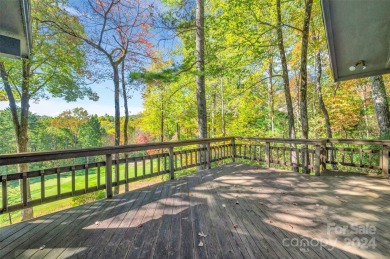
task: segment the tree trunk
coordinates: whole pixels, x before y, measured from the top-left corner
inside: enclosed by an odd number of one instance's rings
[[[120,144],[120,97],[120,91],[119,72],[118,65],[113,63],[112,62],[114,87],[115,103],[115,146],[121,145]]]
[[[329,115],[324,102],[323,100],[321,83],[322,73],[322,65],[321,54],[320,50],[319,50],[316,55],[317,71],[316,83],[316,87],[318,94],[318,98],[320,109],[324,117],[327,135],[326,135],[329,139],[333,138]],[[330,155],[330,161],[333,162],[334,160],[334,154],[332,150],[329,155]],[[337,170],[337,166],[334,164],[332,164],[332,169]],[[332,143],[329,143],[330,147],[334,147]]]
[[[213,92],[212,95],[212,101],[211,118],[211,130],[210,134],[211,138],[214,138],[216,133],[215,121],[216,107],[216,92]]]
[[[222,136],[225,137],[226,135],[226,131],[225,114],[225,108],[224,91],[223,83],[223,79],[222,76],[220,80],[221,84],[220,83],[221,91],[221,120],[222,132]]]
[[[28,151],[28,126],[29,102],[30,98],[29,93],[30,65],[29,61],[23,59],[22,64],[23,74],[23,78],[21,90],[21,102],[20,123],[15,99],[9,82],[8,75],[2,62],[0,62],[0,71],[4,86],[9,102],[13,123],[14,124],[17,148],[17,153],[23,153]],[[21,211],[21,220],[24,221],[33,218],[33,208],[26,208]],[[19,164],[18,167],[19,172],[28,172],[28,164]],[[27,200],[31,202],[31,193],[30,188],[29,179],[27,179]],[[21,201],[23,198],[23,185],[20,179],[20,189]]]
[[[164,103],[162,99],[161,106],[161,111],[160,116],[161,114],[160,123],[160,141],[163,142],[164,142]]]
[[[365,123],[365,128],[366,138],[369,138],[369,125],[368,118],[367,114],[368,114],[367,110],[367,106],[366,85],[363,85],[361,89],[359,86],[358,90],[361,90],[361,93],[363,104],[363,115]]]
[[[128,143],[128,133],[129,115],[128,102],[125,76],[125,61],[122,61],[121,68],[122,85],[123,97],[125,114],[124,129],[123,127],[124,135],[124,145],[127,145]]]
[[[382,76],[375,76],[371,77],[372,91],[372,96],[376,112],[377,119],[380,132],[380,137],[384,139],[389,139],[390,121],[390,115],[389,108],[386,91],[384,83]]]
[[[295,139],[294,115],[291,96],[290,89],[289,80],[288,69],[285,51],[283,35],[282,27],[281,8],[281,0],[276,0],[277,18],[277,25],[276,29],[277,31],[278,45],[280,57],[282,68],[282,73],[284,90],[286,102],[288,118],[288,124],[289,128],[288,130],[289,134],[289,138]],[[291,152],[291,161],[296,165],[292,166],[294,171],[298,171],[297,163],[298,163],[298,152]],[[296,149],[296,145],[292,144],[292,148]]]
[[[274,91],[273,86],[273,61],[271,56],[270,59],[268,70],[268,77],[269,75],[268,84],[268,103],[270,114],[271,121],[270,125],[272,137],[274,137],[275,133],[274,118],[274,100],[273,95]]]
[[[304,20],[303,25],[302,36],[301,59],[300,74],[301,78],[300,91],[300,110],[302,130],[302,138],[308,139],[309,127],[308,121],[307,100],[307,57],[309,36],[310,26],[311,12],[312,8],[313,0],[307,0],[306,2]],[[303,165],[308,165],[309,159],[308,146],[304,144],[303,160]],[[302,173],[310,173],[310,172],[307,166],[302,166]]]
[[[118,64],[112,64],[114,78],[113,76],[114,85],[115,105],[115,146],[119,146],[120,144],[120,86],[119,71]],[[119,179],[119,166],[120,165],[116,164],[115,165],[114,181],[118,183]],[[116,185],[114,189],[114,194],[119,194],[119,185]],[[115,154],[114,157],[115,160],[119,161],[119,154]]]
[[[198,123],[199,137],[200,139],[207,138],[207,112],[206,107],[205,86],[204,63],[205,63],[204,56],[204,0],[196,0],[196,63],[197,73],[196,77],[197,95],[198,117]]]

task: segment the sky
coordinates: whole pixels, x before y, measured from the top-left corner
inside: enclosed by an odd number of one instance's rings
[[[73,109],[77,107],[81,107],[88,111],[89,114],[96,114],[100,116],[106,114],[114,116],[115,111],[114,104],[114,100],[113,83],[110,79],[104,82],[99,84],[94,84],[90,86],[100,97],[98,101],[94,102],[87,99],[81,100],[76,101],[78,102],[71,102],[69,103],[62,99],[56,98],[51,98],[47,100],[40,100],[38,103],[30,102],[30,112],[40,115],[44,115],[53,117],[58,115],[65,110],[69,110]],[[132,93],[132,97],[129,101],[129,110],[131,115],[137,114],[143,110],[143,107],[141,93],[142,92],[138,91]],[[0,110],[5,109],[10,106],[8,102],[0,102]],[[121,115],[124,115],[123,101],[121,98]]]
[[[113,90],[114,88],[112,80],[109,79],[101,83],[90,85],[93,91],[97,92],[100,100],[95,102],[87,99],[69,103],[62,99],[56,98],[51,98],[47,100],[41,100],[35,103],[31,100],[30,105],[30,112],[40,115],[44,115],[53,117],[58,115],[64,111],[73,109],[77,107],[81,107],[87,110],[89,114],[96,114],[100,116],[106,114],[114,116],[115,112],[114,103],[114,94]],[[174,49],[176,45],[180,43],[179,39],[159,40],[173,37],[173,36],[163,29],[153,31],[154,36],[151,40],[154,45],[163,53],[164,58],[168,56],[180,64],[180,58],[171,55],[170,50]],[[128,101],[130,115],[138,114],[143,111],[143,103],[141,90],[132,93],[132,98]],[[66,11],[73,15],[77,16],[80,14],[77,9],[69,6],[65,6]],[[6,109],[9,106],[9,102],[0,102],[0,110]],[[77,0],[71,0],[70,2],[76,7],[84,2]],[[124,116],[123,99],[120,100],[121,108],[121,116]]]

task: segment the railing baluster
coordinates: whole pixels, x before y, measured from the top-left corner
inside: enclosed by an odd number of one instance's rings
[[[100,179],[101,175],[100,168],[100,163],[97,163],[97,189],[101,188],[100,187]]]
[[[150,175],[153,175],[153,157],[151,157],[150,160]]]
[[[126,153],[125,160],[125,181],[126,187],[128,187],[129,179],[129,165],[128,156]]]
[[[89,186],[89,165],[87,164],[85,164],[85,193],[87,193]]]
[[[119,154],[115,154],[115,167],[114,165],[115,171],[115,182],[116,182],[115,186],[119,186],[120,176],[119,171],[120,167],[119,160],[120,159]],[[118,194],[119,190],[120,189],[115,188],[115,192],[117,192],[114,194]]]
[[[266,167],[269,168],[270,168],[271,153],[270,146],[270,142],[266,142],[265,151],[265,157]]]
[[[235,162],[236,154],[235,138],[232,138],[231,143],[232,147],[231,145],[231,156],[232,162]]]
[[[45,198],[45,183],[44,170],[41,170],[40,174],[41,180],[41,201],[43,204],[43,202]]]
[[[211,169],[211,145],[209,141],[207,144],[207,157],[206,155],[207,161],[207,169]]]
[[[27,185],[27,172],[23,172],[22,179],[23,196],[23,207],[27,207],[28,203],[28,199],[27,190],[28,186]]]
[[[146,172],[146,165],[145,156],[143,156],[142,159],[142,177],[145,178]]]
[[[56,169],[57,181],[57,197],[60,198],[61,194],[61,180],[60,169],[58,168]]]
[[[106,198],[112,198],[113,194],[112,196],[112,154],[107,154],[106,157],[106,170],[105,174],[106,180]]]
[[[383,145],[382,148],[382,173],[384,177],[388,178],[389,176],[389,146],[385,145]]]
[[[315,165],[314,172],[315,170],[315,175],[319,176],[321,173],[320,169],[321,165],[321,147],[320,145],[316,145],[315,148],[315,163],[314,167]]]
[[[137,162],[135,159],[134,164],[134,175],[136,179],[138,177]]]
[[[198,165],[199,163],[198,158],[198,154],[199,150],[196,150],[195,153],[195,165]]]
[[[188,166],[188,155],[187,151],[184,151],[185,157],[185,164],[184,162],[186,169]],[[183,167],[182,162],[181,164],[182,169]],[[182,160],[182,157],[181,158]]]
[[[72,192],[72,196],[74,196],[75,190],[75,186],[76,188],[75,183],[75,168],[73,165],[71,169],[72,170],[71,175]]]
[[[1,180],[2,178],[2,210],[3,212],[7,211],[8,206],[8,202],[7,181],[7,175],[2,175]]]
[[[157,162],[158,174],[159,176],[161,172],[160,161],[160,154],[157,154]]]
[[[169,165],[170,179],[173,180],[174,180],[174,152],[173,147],[169,147]]]
[[[182,151],[180,151],[180,167],[182,170],[183,166],[183,160],[182,162],[183,158]],[[186,151],[184,151],[186,156],[186,161],[187,159],[187,155]]]

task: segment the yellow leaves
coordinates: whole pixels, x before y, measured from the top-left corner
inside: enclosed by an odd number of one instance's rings
[[[0,101],[7,101],[8,99],[6,93],[4,91],[0,90]]]

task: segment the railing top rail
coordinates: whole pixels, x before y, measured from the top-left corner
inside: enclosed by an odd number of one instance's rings
[[[390,140],[374,140],[352,139],[294,139],[272,138],[244,137],[225,137],[221,138],[198,139],[172,142],[164,142],[113,146],[102,147],[82,149],[63,150],[39,152],[19,153],[0,155],[0,166],[24,163],[40,162],[52,160],[56,160],[92,156],[122,153],[166,148],[202,144],[225,141],[230,141],[234,139],[245,141],[258,141],[275,143],[298,144],[319,145],[323,145],[327,143],[338,143],[362,145],[386,145],[390,146]]]
[[[137,144],[117,146],[112,146],[92,148],[82,149],[63,150],[53,151],[37,152],[19,153],[0,155],[0,166],[17,164],[24,163],[40,162],[44,161],[65,159],[81,157],[105,155],[110,154],[114,154],[138,151],[176,147],[191,145],[204,144],[216,142],[227,141],[231,141],[234,137],[225,137],[223,138],[201,139],[170,142],[147,143],[143,144]]]
[[[327,140],[323,139],[294,139],[274,138],[268,138],[248,137],[236,137],[237,140],[250,141],[258,141],[275,143],[279,143],[296,144],[310,144],[317,145],[325,142]]]
[[[390,140],[375,140],[357,139],[327,139],[327,143],[346,143],[350,144],[367,145],[390,145]]]
[[[235,137],[237,140],[256,141],[268,142],[275,143],[275,142],[280,143],[302,144],[310,144],[317,145],[315,144],[334,143],[343,143],[347,144],[366,145],[390,145],[390,140],[378,140],[356,139],[295,139],[273,138],[268,138],[248,137]]]

